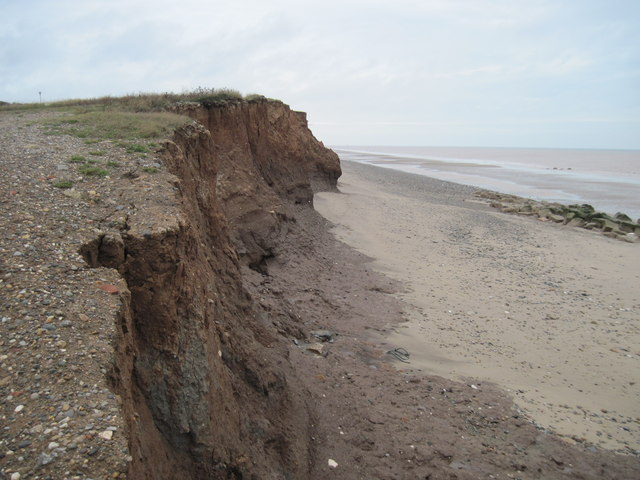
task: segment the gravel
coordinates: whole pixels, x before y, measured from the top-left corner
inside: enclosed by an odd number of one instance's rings
[[[137,167],[139,159],[111,142],[88,145],[79,137],[47,135],[41,121],[57,113],[0,114],[0,264],[0,426],[0,478],[126,478],[128,452],[118,399],[111,391],[105,374],[111,367],[112,345],[119,298],[100,289],[100,285],[119,285],[118,273],[107,269],[89,269],[78,252],[79,247],[94,236],[116,210],[119,184],[133,180],[121,180],[121,175]],[[69,160],[74,155],[90,156],[89,151],[98,149],[107,153],[98,162],[117,162],[106,178],[83,177]],[[62,181],[73,182],[73,188],[66,189],[55,186]]]

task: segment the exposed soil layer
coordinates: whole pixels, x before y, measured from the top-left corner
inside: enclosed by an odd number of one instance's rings
[[[37,117],[52,114],[0,114],[0,162],[5,173],[0,180],[2,331],[0,343],[0,413],[4,427],[0,433],[0,472],[7,478],[18,472],[22,478],[394,478],[635,478],[640,470],[639,458],[614,454],[586,445],[569,445],[522,418],[507,396],[494,386],[458,383],[404,369],[373,337],[403,319],[403,305],[391,294],[402,287],[368,268],[367,259],[330,236],[327,223],[311,208],[312,188],[331,188],[340,174],[337,157],[312,138],[303,117],[279,103],[266,102],[190,112],[204,124],[188,125],[150,159],[141,160],[108,141],[98,147],[119,163],[106,178],[81,177],[67,161],[72,155],[96,149],[71,136],[45,136]],[[156,174],[139,169],[142,161],[162,164]],[[67,179],[76,183],[69,191],[54,186]]]

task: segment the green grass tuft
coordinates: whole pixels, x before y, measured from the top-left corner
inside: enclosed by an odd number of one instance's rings
[[[148,167],[143,167],[143,171],[149,173],[156,173],[160,170],[156,167],[154,166],[146,166]]]
[[[84,167],[80,167],[79,172],[84,175],[87,176],[97,176],[102,177],[107,176],[109,172],[99,167],[91,166],[82,166]]]
[[[86,158],[84,156],[80,155],[73,155],[69,160],[70,163],[84,163],[86,162]]]
[[[73,187],[73,182],[69,181],[60,181],[58,182],[53,184],[54,187],[62,189],[69,189]]]
[[[139,144],[133,144],[131,145],[127,145],[126,148],[127,153],[147,153],[149,152],[149,148],[147,146]]]

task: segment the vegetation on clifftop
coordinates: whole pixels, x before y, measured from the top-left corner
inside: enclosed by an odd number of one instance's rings
[[[161,112],[166,111],[176,104],[188,102],[199,103],[209,107],[214,106],[222,106],[231,103],[269,101],[279,101],[257,94],[249,94],[244,96],[237,90],[226,88],[199,88],[179,94],[169,92],[161,93],[141,93],[115,97],[108,96],[84,99],[74,99],[45,103],[14,103],[0,102],[0,111],[20,111],[44,109],[67,110],[74,111],[80,108],[84,108],[100,110],[117,110],[129,112]]]
[[[229,89],[197,88],[197,89],[179,94],[171,93],[142,93],[115,97],[109,96],[85,99],[75,99],[46,103],[12,103],[0,102],[0,112],[53,112],[57,114],[40,120],[49,135],[68,135],[83,138],[88,145],[105,141],[115,142],[129,153],[145,154],[157,147],[157,143],[162,139],[170,137],[175,129],[191,121],[188,117],[174,113],[181,104],[198,104],[211,108],[220,107],[234,103],[276,101],[257,94],[243,95],[237,90]],[[86,163],[84,158],[77,163]]]

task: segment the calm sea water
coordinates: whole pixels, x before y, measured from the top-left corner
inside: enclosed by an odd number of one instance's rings
[[[589,203],[599,210],[610,213],[623,212],[635,219],[640,218],[640,150],[598,150],[441,147],[342,146],[333,148],[341,159],[366,163],[520,196],[563,203]]]

